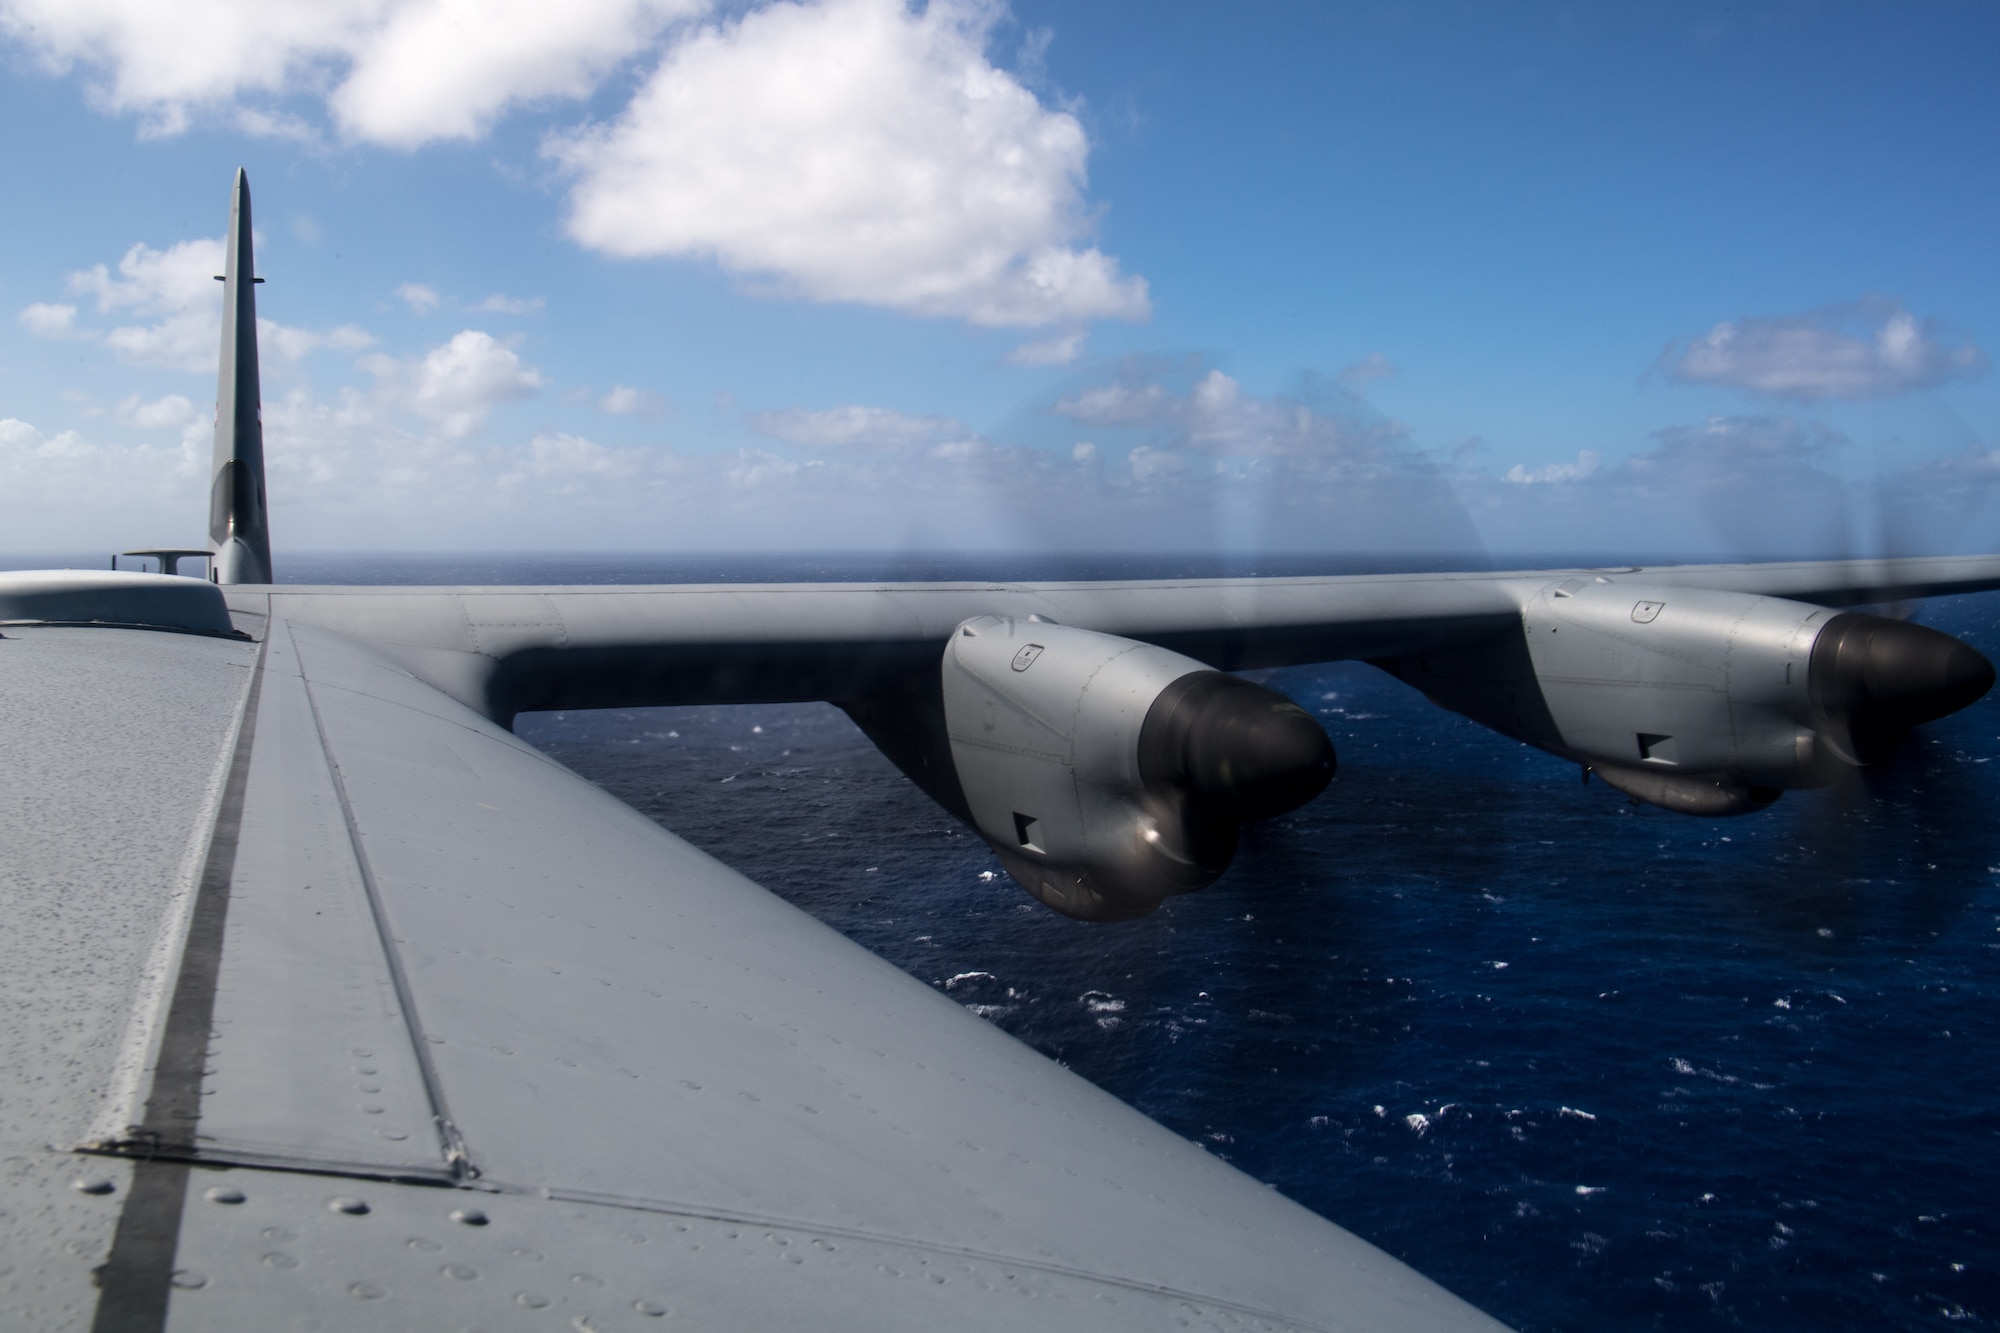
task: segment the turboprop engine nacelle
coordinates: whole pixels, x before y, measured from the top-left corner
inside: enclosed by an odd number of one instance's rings
[[[1716,591],[1638,587],[1622,582],[1573,579],[1542,591],[1524,611],[1523,624],[1539,690],[1564,750],[1594,769],[1609,785],[1645,800],[1694,813],[1737,813],[1770,804],[1782,789],[1822,782],[1824,766],[1811,696],[1810,662],[1813,643],[1833,613],[1822,608],[1774,598]]]
[[[1282,695],[1156,646],[1047,622],[985,616],[966,621],[953,634],[942,663],[943,703],[950,753],[971,819],[1016,880],[1047,905],[1075,918],[1109,920],[1142,916],[1169,896],[1205,887],[1227,869],[1243,823],[1287,812],[1316,796],[1333,776],[1332,744],[1310,715]]]
[[[1910,623],[1758,595],[1633,583],[1612,575],[1572,578],[1543,589],[1523,607],[1521,638],[1383,663],[1440,702],[1504,732],[1584,764],[1617,790],[1668,808],[1706,816],[1741,813],[1767,806],[1785,789],[1825,785],[1843,768],[1875,762],[1911,727],[1951,713],[1979,698],[1994,682],[1993,668],[1979,653],[1950,636]]]

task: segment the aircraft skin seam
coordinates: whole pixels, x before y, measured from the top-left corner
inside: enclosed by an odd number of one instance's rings
[[[165,1327],[190,1169],[188,1162],[153,1151],[183,1125],[191,1145],[198,1120],[230,894],[269,641],[259,648],[208,853],[188,923],[142,1127],[127,1155],[140,1154],[105,1263],[95,1271],[100,1294],[92,1325],[93,1333],[148,1333]]]
[[[476,1179],[480,1174],[461,1132],[450,1114],[439,1074],[432,1059],[403,964],[341,770],[334,753],[315,694],[314,681],[307,670],[292,626],[288,622],[284,627],[293,650],[323,756],[331,778],[369,908],[440,1138],[446,1165],[455,1180]]]
[[[445,1176],[389,1171],[239,1154],[208,1155],[164,1152],[147,1163],[176,1169],[183,1180],[193,1168],[224,1169],[232,1168],[448,1190],[475,1190],[500,1197],[515,1196],[627,1211],[848,1240],[983,1262],[1188,1302],[1263,1320],[1277,1320],[1289,1327],[1331,1333],[1334,1326],[1312,1323],[1225,1297],[972,1246],[955,1246],[903,1235],[805,1219],[758,1214],[689,1203],[635,1198],[552,1187],[527,1186],[483,1178],[475,1182]],[[164,1321],[157,1325],[95,1324],[92,1333],[126,1333],[135,1328],[164,1327]],[[106,1150],[89,1150],[98,1155],[123,1155]]]
[[[0,627],[31,626],[38,627],[140,630],[145,632],[186,635],[205,638],[248,640],[253,637],[237,629],[227,633],[172,625],[164,625],[133,621],[85,620],[10,619],[0,621]]]
[[[515,1194],[652,1214],[842,1238],[997,1264],[1158,1296],[1169,1297],[1262,1320],[1274,1320],[1291,1327],[1333,1333],[1335,1326],[1304,1322],[1294,1315],[1282,1314],[1227,1298],[1032,1258],[836,1224],[756,1214],[708,1206],[632,1198],[551,1187],[529,1187],[487,1180],[480,1183],[503,1195]]]
[[[340,1179],[447,1189],[476,1189],[498,1192],[484,1181],[475,1183],[459,1179],[442,1166],[434,1170],[389,1167],[356,1162],[233,1150],[217,1150],[196,1146],[161,1146],[150,1159],[213,1170],[240,1169]],[[131,1159],[132,1150],[114,1145],[91,1145],[77,1150],[86,1155]]]

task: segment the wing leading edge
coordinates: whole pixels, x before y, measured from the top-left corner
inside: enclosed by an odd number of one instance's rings
[[[737,585],[637,587],[250,587],[227,589],[230,605],[246,615],[276,614],[368,639],[405,668],[491,719],[507,724],[517,712],[541,709],[711,703],[846,701],[907,695],[913,682],[935,672],[944,642],[960,622],[978,615],[1034,617],[1163,646],[1227,671],[1339,660],[1383,660],[1480,644],[1519,628],[1524,609],[1547,589],[1575,577],[1773,596],[1837,607],[2000,588],[2000,556],[1894,560],[1487,573],[1046,584]]]

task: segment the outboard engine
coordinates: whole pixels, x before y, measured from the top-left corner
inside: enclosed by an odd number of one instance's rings
[[[1319,795],[1335,772],[1334,747],[1315,720],[1285,696],[1156,646],[1043,621],[983,616],[962,623],[951,637],[942,665],[943,712],[949,749],[967,815],[1015,879],[1043,903],[1070,916],[1091,920],[1127,919],[1152,911],[1167,897],[1205,887],[1227,869],[1244,823],[1286,813]]]
[[[1502,732],[1575,761],[1632,798],[1707,817],[1744,813],[1769,805],[1786,789],[1827,785],[1844,769],[1880,761],[1912,727],[1956,711],[1981,697],[1994,684],[1994,669],[1980,653],[1954,638],[1916,624],[1771,597],[1704,589],[1641,585],[1602,575],[1572,578],[1543,589],[1525,605],[1518,630],[1481,644],[1378,662],[1440,703]]]

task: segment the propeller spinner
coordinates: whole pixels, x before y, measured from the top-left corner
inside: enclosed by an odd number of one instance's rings
[[[1816,713],[1826,721],[1817,729],[1850,763],[1869,764],[1885,759],[1911,728],[1958,711],[1982,697],[1995,683],[1995,668],[1983,655],[1958,639],[1921,625],[1864,613],[1845,612],[1830,618],[1813,645],[1809,668],[1809,694]]]

